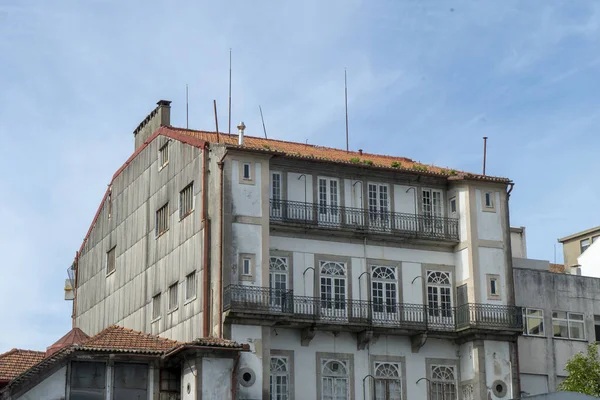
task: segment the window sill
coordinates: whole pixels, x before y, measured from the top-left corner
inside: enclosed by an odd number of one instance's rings
[[[250,185],[254,185],[255,184],[254,179],[246,179],[242,178],[239,183],[242,184]]]
[[[571,338],[557,337],[553,336],[552,338],[555,340],[568,341],[585,342],[587,342],[587,339],[583,338],[582,339],[578,338]]]
[[[155,236],[155,239],[157,239],[166,234],[169,230],[170,229],[168,229],[164,231]]]
[[[483,212],[486,212],[495,213],[496,211],[495,207],[485,207],[485,205],[482,209]]]
[[[168,310],[167,315],[168,315],[178,310],[179,308],[179,306],[176,307],[172,309]]]
[[[195,209],[193,209],[189,211],[185,214],[181,216],[180,217],[180,221],[184,220],[186,217],[192,214],[193,214],[194,210]]]
[[[185,300],[184,305],[184,306],[192,302],[197,299],[197,296],[195,296],[189,299]]]
[[[158,322],[161,318],[161,316],[160,316],[156,318],[152,320],[151,319],[151,324]]]
[[[524,337],[541,338],[547,338],[545,334],[544,335],[540,335],[530,334],[524,333],[523,335]]]
[[[106,278],[110,277],[111,275],[115,274],[116,270],[115,268],[113,271],[109,272],[106,274]]]
[[[159,167],[158,171],[160,172],[161,171],[166,167],[168,166],[169,162],[167,161],[166,163],[160,166]]]
[[[241,275],[240,278],[241,281],[249,281],[253,282],[254,280],[253,276],[251,275]]]

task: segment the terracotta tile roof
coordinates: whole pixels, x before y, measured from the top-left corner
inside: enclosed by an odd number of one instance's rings
[[[130,352],[161,353],[167,351],[183,343],[176,341],[122,327],[116,325],[112,325],[94,336],[75,346],[76,349],[81,350],[115,351],[122,352]]]
[[[550,263],[550,272],[559,273],[566,273],[566,270],[564,264],[558,264]]]
[[[46,356],[49,356],[64,347],[75,344],[78,344],[88,339],[90,337],[84,333],[80,328],[74,328],[62,337],[56,342],[52,345],[47,348],[46,352]]]
[[[302,143],[278,140],[249,136],[244,136],[244,144],[243,148],[281,154],[289,157],[304,158],[322,161],[351,164],[356,164],[368,167],[383,168],[408,171],[420,174],[446,176],[450,179],[474,179],[509,183],[509,179],[471,173],[419,163],[409,158],[352,151],[347,152],[341,149]],[[162,127],[156,132],[170,136],[175,135],[192,137],[210,143],[221,143],[231,146],[238,147],[238,134],[230,135],[221,133],[218,138],[216,132],[199,131],[174,127]]]
[[[13,349],[0,355],[0,381],[10,381],[36,364],[43,360],[45,356],[45,352],[19,349]]]

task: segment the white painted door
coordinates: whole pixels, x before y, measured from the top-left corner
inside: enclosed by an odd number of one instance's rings
[[[374,323],[384,323],[399,320],[397,301],[397,290],[396,269],[392,267],[382,266],[372,266],[371,286],[372,286],[371,298],[373,310],[373,319]]]
[[[270,207],[271,213],[271,217],[276,218],[281,218],[283,214],[283,210],[284,204],[282,204],[282,174],[279,172],[271,172],[270,197],[271,203]]]
[[[339,180],[333,178],[318,177],[318,220],[320,225],[328,226],[333,225],[339,225],[341,221],[339,202]]]
[[[336,262],[322,262],[320,266],[320,292],[321,314],[322,318],[333,320],[347,320],[346,282],[346,267],[344,263]]]
[[[369,223],[370,228],[377,230],[388,230],[390,227],[390,222],[389,192],[388,185],[369,183],[368,188]]]
[[[422,203],[423,225],[422,229],[426,232],[430,232],[443,233],[444,230],[442,218],[443,213],[442,206],[442,195],[441,191],[426,189],[422,191]]]

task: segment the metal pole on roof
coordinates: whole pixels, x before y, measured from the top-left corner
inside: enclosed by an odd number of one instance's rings
[[[346,150],[348,153],[349,149],[348,126],[348,111],[347,90],[347,73],[345,68],[344,72],[345,78],[345,112],[346,132]]]
[[[261,117],[263,128],[265,139],[267,139],[267,134],[264,119],[261,106],[259,104],[259,108],[261,116]]]
[[[220,141],[220,138],[218,124],[217,109],[216,100],[213,100],[214,105],[214,109],[215,123],[216,127],[217,143],[221,142]]]
[[[488,137],[483,137],[484,141],[484,146],[483,163],[483,174],[485,177],[486,173],[486,159],[487,145],[487,141]]]
[[[232,71],[232,51],[230,47],[229,62],[229,91],[228,120],[228,134],[231,135],[231,91]]]
[[[186,129],[189,129],[189,106],[188,89],[188,84],[186,84]]]

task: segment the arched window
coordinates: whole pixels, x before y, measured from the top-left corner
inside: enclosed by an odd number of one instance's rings
[[[432,317],[439,317],[450,318],[452,315],[452,297],[451,276],[449,272],[437,271],[427,271],[427,298],[428,314]]]
[[[287,357],[271,357],[270,366],[270,396],[271,400],[288,400],[290,395],[289,390],[289,386],[290,378],[289,374],[288,361]]]
[[[321,371],[322,386],[321,388],[322,394],[321,398],[324,400],[348,400],[349,388],[349,379],[348,374],[347,361],[331,360],[322,360]]]
[[[269,264],[269,276],[270,298],[271,306],[280,307],[284,305],[285,298],[287,294],[288,286],[288,257],[281,257],[271,256]]]
[[[433,365],[431,368],[431,381],[430,385],[431,389],[431,400],[456,400],[457,398],[456,380],[455,367],[446,365]]]
[[[346,268],[345,263],[328,261],[320,261],[320,282],[321,308],[324,310],[340,310],[345,311],[346,303]],[[334,314],[339,314],[339,311]]]
[[[398,363],[382,362],[376,362],[374,367],[375,371],[375,379],[376,399],[387,400],[402,400],[402,389],[400,367]]]
[[[384,266],[372,266],[372,277],[371,281],[372,289],[373,312],[379,312],[393,313],[396,311],[397,295],[397,291],[396,268]]]

